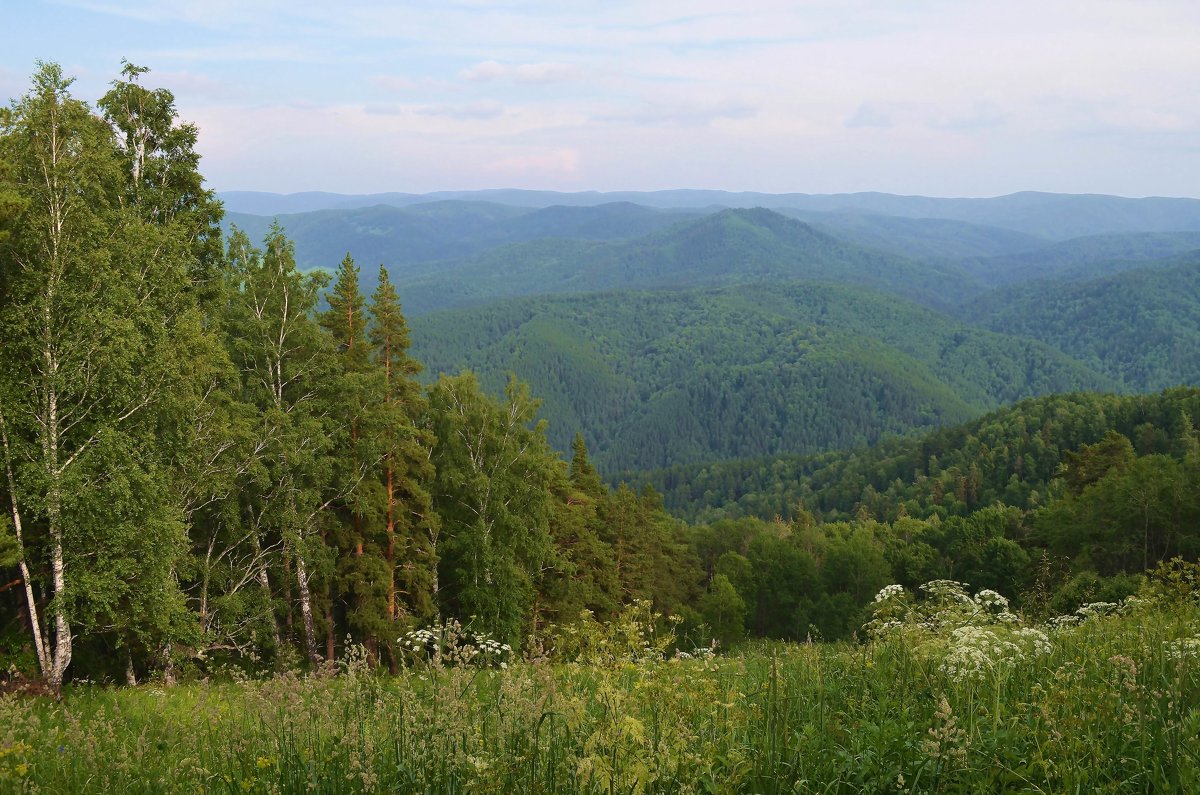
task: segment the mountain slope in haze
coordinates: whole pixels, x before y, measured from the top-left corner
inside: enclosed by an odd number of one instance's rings
[[[856,244],[922,260],[965,260],[1017,254],[1042,249],[1052,243],[1047,239],[1007,229],[953,220],[936,218],[912,218],[860,212],[821,212],[779,207],[780,214],[806,222],[821,230]]]
[[[1200,250],[1200,232],[1143,232],[1086,236],[1020,252],[986,258],[962,261],[962,265],[990,284],[1000,286],[1045,279],[1061,279],[1080,280],[1094,278],[1145,267],[1164,267],[1175,263],[1169,258]]]
[[[396,278],[430,271],[412,267],[418,263],[461,258],[502,245],[551,237],[587,240],[621,240],[640,236],[692,217],[694,213],[661,211],[626,203],[617,203],[588,207],[554,207],[532,209],[485,202],[443,201],[396,207],[384,205],[346,209],[331,209],[272,217],[228,212],[224,225],[237,225],[254,240],[261,240],[275,219],[295,244],[297,264],[303,269],[334,268],[348,251],[363,268],[364,274],[373,277],[376,265],[384,263]]]
[[[850,283],[889,291],[930,305],[945,307],[983,291],[982,284],[953,263],[923,263],[849,243],[765,208],[747,210],[727,210],[675,225],[630,241],[601,243],[546,240],[499,248],[462,261],[441,263],[438,275],[396,280],[408,312],[419,314],[445,308],[475,305],[501,297],[630,289],[660,289],[770,281],[813,279]]]
[[[890,295],[838,285],[792,283],[648,293],[631,292],[517,299],[464,310],[449,311],[412,319],[413,355],[425,363],[429,374],[473,368],[489,388],[499,390],[511,370],[541,397],[553,444],[565,450],[576,430],[583,432],[597,462],[608,472],[735,457],[813,451],[873,442],[885,435],[961,421],[993,407],[1031,395],[1079,389],[1111,389],[1116,385],[1045,345],[976,329]]]
[[[1150,267],[1085,282],[1036,282],[993,291],[963,306],[960,316],[990,330],[1040,340],[1052,345],[1137,391],[1156,390],[1179,384],[1200,384],[1200,251]]]
[[[1187,198],[1130,198],[1106,195],[1023,192],[992,198],[954,198],[906,196],[874,192],[843,194],[776,194],[706,190],[687,190],[565,193],[521,190],[487,190],[483,191],[444,191],[415,197],[411,194],[375,194],[363,196],[328,194],[295,194],[288,196],[247,192],[219,193],[228,210],[252,212],[268,215],[314,209],[328,209],[380,204],[408,205],[422,201],[456,200],[481,201],[532,208],[556,205],[589,206],[613,202],[631,202],[648,207],[693,209],[769,207],[835,213],[853,212],[916,218],[941,218],[1001,228],[1060,241],[1087,235],[1124,232],[1200,231],[1200,200]]]

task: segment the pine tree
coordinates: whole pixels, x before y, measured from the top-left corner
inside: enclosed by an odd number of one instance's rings
[[[339,370],[335,401],[329,407],[330,416],[337,419],[334,454],[339,458],[338,473],[344,483],[345,498],[336,508],[344,521],[333,531],[333,545],[338,551],[335,588],[340,592],[349,629],[373,650],[389,628],[389,571],[383,551],[385,496],[381,477],[387,449],[384,439],[388,425],[385,369],[373,359],[367,336],[368,312],[359,288],[359,270],[348,253],[339,265],[333,287],[325,296],[330,308],[319,319],[336,346]]]
[[[377,288],[372,297],[370,339],[376,361],[383,369],[385,404],[383,477],[386,549],[385,556],[388,569],[388,616],[395,621],[408,613],[421,620],[437,614],[438,583],[436,550],[440,525],[426,484],[432,481],[434,473],[430,456],[435,440],[430,431],[418,425],[417,419],[425,412],[425,401],[416,378],[421,365],[409,356],[409,332],[396,292],[381,264]]]

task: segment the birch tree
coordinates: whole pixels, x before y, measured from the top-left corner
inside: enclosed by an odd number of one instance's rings
[[[329,508],[345,495],[345,481],[336,477],[329,389],[336,380],[337,366],[333,341],[316,322],[314,311],[327,277],[320,273],[302,274],[296,269],[292,245],[277,226],[268,233],[262,253],[253,249],[244,235],[236,232],[231,241],[235,289],[230,301],[228,322],[230,355],[241,375],[243,399],[255,407],[262,424],[261,438],[268,439],[254,476],[243,483],[240,491],[245,525],[256,530],[249,543],[261,552],[277,544],[285,563],[294,565],[306,657],[314,667],[322,662],[317,645],[318,629],[314,611],[314,577],[330,578],[334,560],[322,540],[322,530],[331,519]],[[271,591],[266,557],[256,575],[264,590]]]
[[[430,388],[428,417],[438,441],[434,449],[434,505],[443,521],[445,536],[441,550],[442,604],[462,616],[477,616],[489,630],[517,642],[532,620],[536,581],[545,559],[554,551],[549,529],[554,503],[551,485],[564,475],[561,459],[548,447],[543,423],[534,424],[538,405],[524,385],[511,378],[503,401],[496,401],[482,392],[473,373],[442,378]]]
[[[77,628],[122,635],[162,631],[164,615],[178,616],[178,590],[171,585],[170,570],[184,549],[185,533],[154,442],[156,411],[178,385],[177,353],[190,333],[187,258],[177,247],[176,231],[145,222],[120,203],[126,186],[110,126],[70,93],[70,82],[55,64],[42,65],[29,91],[0,119],[0,157],[6,162],[5,191],[21,198],[23,208],[4,245],[0,283],[0,316],[7,333],[0,355],[0,459],[37,657],[47,685],[59,689],[72,659]]]

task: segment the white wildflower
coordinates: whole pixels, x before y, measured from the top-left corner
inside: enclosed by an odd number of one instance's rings
[[[1174,641],[1164,642],[1164,653],[1167,659],[1174,660],[1182,660],[1186,658],[1200,656],[1200,636],[1194,637],[1182,638]]]

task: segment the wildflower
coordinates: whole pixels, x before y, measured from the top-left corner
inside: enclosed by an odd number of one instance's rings
[[[1200,656],[1200,636],[1183,638],[1174,641],[1164,642],[1164,653],[1166,658],[1170,660],[1182,660],[1189,657]]]
[[[1094,602],[1082,606],[1075,612],[1085,620],[1089,618],[1102,616],[1111,614],[1117,610],[1118,605],[1110,602]]]
[[[1082,622],[1083,618],[1078,615],[1060,615],[1050,619],[1048,623],[1049,627],[1056,630],[1065,629],[1076,625]]]
[[[898,597],[903,596],[905,592],[903,586],[898,584],[891,584],[881,589],[875,597],[873,602],[880,603]]]

